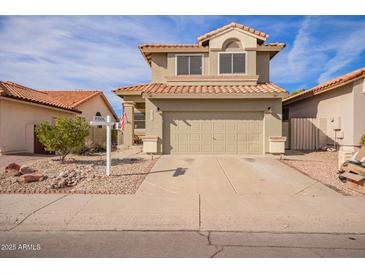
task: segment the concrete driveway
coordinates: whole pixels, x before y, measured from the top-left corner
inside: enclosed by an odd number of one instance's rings
[[[209,194],[210,196],[215,194],[224,195],[266,194],[275,195],[304,195],[327,196],[337,196],[339,194],[332,190],[282,163],[275,158],[270,156],[260,156],[254,157],[233,155],[231,156],[198,155],[190,156],[180,156],[164,155],[159,160],[143,182],[137,194],[160,194],[164,193],[185,194]]]

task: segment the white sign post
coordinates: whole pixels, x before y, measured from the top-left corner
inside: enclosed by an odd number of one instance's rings
[[[106,175],[109,176],[110,176],[111,170],[111,131],[112,127],[115,123],[111,121],[111,117],[109,115],[105,118],[100,116],[95,116],[93,121],[90,122],[90,125],[93,126],[106,126]]]
[[[110,124],[111,120],[109,115],[108,114],[106,121],[107,122],[106,129],[106,144],[107,142],[106,151],[106,175],[109,176],[110,176],[111,170],[111,126]]]

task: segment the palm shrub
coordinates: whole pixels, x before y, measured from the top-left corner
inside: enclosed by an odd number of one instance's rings
[[[63,164],[66,156],[74,150],[84,146],[86,137],[89,133],[89,126],[86,121],[79,117],[73,118],[58,117],[55,120],[54,124],[50,124],[48,121],[44,121],[37,125],[35,129],[36,134],[40,142],[45,146],[45,150],[55,153],[60,156],[60,160]]]

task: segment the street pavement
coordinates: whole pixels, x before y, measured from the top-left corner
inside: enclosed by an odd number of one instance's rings
[[[263,257],[284,258],[307,257],[344,257],[361,258],[365,257],[365,234],[332,234],[290,233],[277,233],[267,232],[263,233],[249,232],[213,232],[191,231],[68,231],[66,232],[4,232],[0,234],[0,241],[2,245],[7,245],[8,249],[0,251],[0,257],[72,257],[76,258],[83,257],[90,258],[94,257],[143,258],[171,258],[175,257],[182,258],[220,258],[224,257],[237,258]]]

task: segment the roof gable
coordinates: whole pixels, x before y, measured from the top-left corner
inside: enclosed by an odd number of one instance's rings
[[[204,34],[198,37],[198,41],[200,45],[201,44],[205,41],[210,39],[215,36],[225,32],[233,29],[237,29],[257,38],[258,39],[264,41],[269,37],[269,35],[263,32],[254,29],[244,25],[236,23],[235,24],[234,22],[229,24],[212,31]]]

